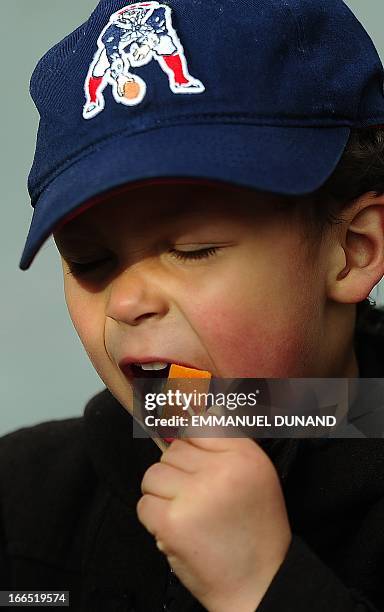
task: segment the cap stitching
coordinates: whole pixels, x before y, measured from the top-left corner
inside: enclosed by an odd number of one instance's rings
[[[353,120],[346,117],[332,117],[327,120],[323,117],[319,116],[310,118],[311,121],[316,118],[322,121],[322,125],[303,124],[303,118],[299,116],[287,124],[288,116],[282,119],[274,117],[260,116],[251,113],[247,114],[213,114],[190,115],[186,115],[175,118],[166,118],[159,120],[155,123],[144,128],[130,133],[129,136],[135,136],[150,131],[164,127],[174,127],[184,125],[196,125],[196,120],[200,120],[201,125],[216,125],[220,123],[232,125],[241,120],[245,121],[240,125],[251,125],[254,127],[283,127],[322,128],[353,127],[354,123]],[[54,172],[49,174],[43,181],[40,186],[31,192],[32,203],[36,201],[51,182],[66,169],[70,167],[77,161],[91,152],[99,146],[118,136],[126,135],[128,131],[132,129],[131,126],[125,130],[117,130],[96,141],[84,148],[76,152],[72,158],[68,159],[62,164],[56,167]],[[247,123],[251,119],[262,119],[264,123]],[[191,119],[193,122],[182,123],[187,119]],[[219,119],[219,121],[211,122],[212,119]],[[201,121],[204,119],[210,121]]]
[[[296,16],[291,6],[289,5],[288,0],[281,0],[283,5],[285,6],[288,12],[292,18],[296,27],[297,38],[298,48],[302,53],[305,53],[304,40],[305,36],[304,31],[302,27],[300,22]]]
[[[384,115],[380,118],[355,121],[346,117],[333,117],[326,120],[319,115],[315,117],[311,117],[311,120],[316,119],[322,120],[322,125],[303,124],[303,118],[298,117],[287,125],[286,118],[279,121],[273,116],[273,123],[269,122],[269,118],[265,116],[259,116],[251,114],[247,114],[237,115],[202,114],[200,115],[186,115],[177,117],[175,123],[175,118],[164,119],[143,129],[131,132],[130,136],[134,136],[164,127],[173,127],[185,125],[196,125],[196,119],[220,119],[216,122],[204,121],[200,122],[199,125],[216,125],[223,124],[234,125],[241,119],[245,120],[241,125],[250,125],[254,127],[285,127],[289,128],[300,127],[304,129],[313,128],[325,129],[330,128],[341,128],[343,127],[354,128],[372,127],[379,126],[380,122],[384,120]],[[65,170],[99,146],[118,136],[125,136],[130,128],[124,130],[115,131],[85,147],[76,152],[72,158],[68,159],[62,164],[56,167],[55,172],[46,177],[39,188],[31,191],[31,197],[32,203],[37,201],[43,191],[48,187],[51,182]],[[265,119],[264,123],[248,123],[248,119]],[[194,123],[190,122],[185,123],[177,121],[188,119],[194,119]],[[225,117],[228,121],[222,121]]]
[[[304,60],[305,57],[306,65],[316,83],[318,77],[313,65],[313,53],[310,52],[306,43],[308,39],[306,35],[304,23],[298,11],[297,7],[293,7],[290,3],[290,0],[281,0],[286,7],[291,15],[296,25],[298,41],[298,48]],[[328,95],[327,101],[323,100],[321,106],[324,110],[334,112],[334,105]]]

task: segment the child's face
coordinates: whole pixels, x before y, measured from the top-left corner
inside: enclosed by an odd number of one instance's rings
[[[118,365],[127,356],[134,362],[150,360],[179,363],[210,371],[219,377],[248,377],[263,378],[351,376],[344,331],[338,343],[338,330],[329,328],[325,282],[327,266],[327,239],[316,254],[309,257],[302,226],[279,208],[279,198],[240,188],[228,188],[220,184],[205,185],[192,182],[188,184],[143,185],[91,208],[65,225],[54,237],[63,259],[66,300],[73,323],[93,364],[106,385],[122,403],[127,402],[130,386]],[[82,276],[69,274],[69,262],[100,262]],[[344,370],[334,364],[343,363]]]

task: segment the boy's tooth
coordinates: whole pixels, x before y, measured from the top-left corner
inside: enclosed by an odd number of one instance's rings
[[[169,365],[166,363],[157,362],[153,363],[141,364],[140,365],[142,369],[147,371],[154,370],[160,370],[164,369]]]

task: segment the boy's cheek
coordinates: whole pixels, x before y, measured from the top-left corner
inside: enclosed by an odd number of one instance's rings
[[[101,334],[103,326],[96,312],[93,308],[87,308],[86,304],[80,304],[76,307],[72,307],[69,304],[69,313],[73,324],[78,335],[86,350],[94,351],[98,343],[98,338]]]
[[[67,304],[70,317],[81,342],[92,363],[101,377],[107,366],[108,356],[106,353],[104,340],[105,326],[105,317],[101,308],[94,301],[90,301],[88,296],[82,294],[76,295],[74,292],[70,295],[66,295]]]
[[[283,377],[296,375],[303,370],[303,353],[307,352],[306,342],[303,336],[303,326],[301,321],[287,321],[264,311],[258,317],[253,310],[247,312],[240,308],[229,311],[217,308],[213,313],[208,313],[200,320],[204,321],[199,328],[199,334],[204,340],[205,346],[217,368],[217,372],[223,377],[233,377],[237,378],[250,377]]]

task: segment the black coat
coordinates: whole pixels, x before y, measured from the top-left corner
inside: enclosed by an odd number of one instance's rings
[[[106,388],[88,402],[83,417],[44,423],[8,434],[0,439],[0,590],[70,591],[70,609],[93,612],[161,612],[166,609],[176,612],[200,611],[205,610],[170,572],[168,563],[136,516],[136,505],[141,495],[140,486],[144,473],[152,463],[159,461],[161,453],[152,440],[132,438],[132,419]],[[384,446],[383,439],[349,439],[279,441],[266,448],[280,474],[294,538],[285,559],[256,612],[353,612],[384,611]],[[375,311],[355,338],[361,377],[384,377],[384,316]],[[371,400],[380,405],[381,396]]]

